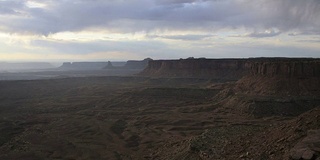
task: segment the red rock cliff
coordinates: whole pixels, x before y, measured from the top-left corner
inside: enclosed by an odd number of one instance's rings
[[[150,61],[147,67],[141,74],[142,75],[160,77],[205,77],[216,78],[233,79],[237,79],[243,76],[247,72],[246,65],[246,59],[181,59],[179,60],[156,60]]]
[[[288,58],[278,59],[272,58],[274,59],[261,58],[263,59],[249,59],[248,63],[246,65],[252,75],[262,75],[271,77],[275,76],[296,77],[320,77],[320,60],[318,59],[310,59]]]
[[[275,95],[275,94],[287,96],[289,95],[293,96],[294,95],[320,95],[320,59],[284,58],[262,58],[260,59],[249,59],[245,67],[249,69],[249,74],[240,79],[236,84],[236,90],[247,93],[258,95]]]
[[[140,75],[158,77],[203,77],[223,79],[228,79],[235,80],[240,78],[245,75],[260,75],[265,76],[302,77],[320,77],[320,59],[304,58],[250,58],[248,59],[191,59],[169,60],[157,60],[149,61],[148,65],[146,69],[140,73]]]

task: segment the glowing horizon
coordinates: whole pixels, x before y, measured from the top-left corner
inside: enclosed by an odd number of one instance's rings
[[[171,59],[193,57],[222,58],[271,57],[309,57],[320,58],[320,2],[315,0],[306,1],[274,0],[269,1],[265,0],[254,1],[244,0],[207,1],[201,0],[158,0],[104,1],[100,0],[96,1],[75,0],[66,2],[61,0],[54,1],[44,0],[29,0],[25,1],[17,0],[0,0],[0,61],[96,61],[142,59],[149,57],[155,59]]]

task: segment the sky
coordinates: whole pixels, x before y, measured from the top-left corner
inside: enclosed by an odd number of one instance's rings
[[[149,57],[155,59],[172,59],[193,57],[220,58],[273,57],[315,57],[320,58],[320,0],[314,0],[0,0],[0,61],[96,61],[142,59]]]

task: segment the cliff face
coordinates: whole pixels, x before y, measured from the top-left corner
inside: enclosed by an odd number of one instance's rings
[[[112,61],[111,63],[106,66],[105,65],[104,69],[129,69],[142,70],[146,68],[148,64],[149,61],[153,59],[147,58],[145,59],[140,61],[138,60],[130,60],[126,62],[123,66],[117,66],[113,65]]]
[[[164,76],[165,77],[202,77],[219,78],[232,79],[236,79],[242,76],[247,73],[246,64],[246,59],[181,59],[179,60],[160,60],[150,61],[147,67],[141,74],[142,75],[158,77]]]
[[[293,58],[291,59],[252,59],[247,62],[246,67],[249,70],[249,74],[241,78],[236,84],[236,90],[243,92],[255,94],[268,95],[276,95],[274,94],[283,95],[320,95],[320,59],[305,59]]]
[[[141,61],[139,61],[131,60],[127,61],[126,66],[125,64],[124,68],[129,69],[141,69],[141,70],[147,67],[149,61],[153,59],[147,58]]]
[[[320,77],[320,60],[318,59],[252,59],[251,61],[247,63],[246,67],[249,69],[251,74],[254,75],[262,75],[270,77],[276,76],[295,77]]]
[[[169,60],[158,60],[150,61],[146,69],[140,73],[141,75],[157,77],[207,77],[211,78],[234,79],[238,79],[246,75],[257,75],[273,77],[273,76],[296,77],[320,77],[320,59],[294,58],[251,58],[249,59],[191,59]]]

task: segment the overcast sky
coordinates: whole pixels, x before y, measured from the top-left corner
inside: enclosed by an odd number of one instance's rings
[[[0,0],[0,61],[95,61],[141,59],[148,57],[155,59],[168,59],[194,57],[221,58],[236,57],[320,57],[320,0],[315,0]]]

